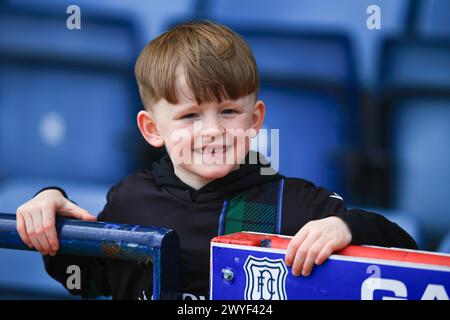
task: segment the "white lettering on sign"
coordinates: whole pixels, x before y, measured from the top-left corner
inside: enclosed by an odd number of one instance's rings
[[[380,291],[390,292],[394,294],[393,296],[382,296],[382,300],[407,300],[408,296],[407,288],[405,284],[399,280],[376,278],[370,277],[362,283],[361,290],[361,300],[373,300],[375,292],[379,290]],[[428,284],[420,300],[450,300],[444,286],[435,284]]]

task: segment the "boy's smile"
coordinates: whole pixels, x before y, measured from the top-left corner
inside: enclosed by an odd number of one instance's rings
[[[138,125],[145,139],[155,147],[165,146],[173,163],[175,174],[184,182],[197,190],[209,182],[221,177],[238,168],[240,163],[244,160],[249,150],[250,138],[255,137],[263,123],[265,107],[263,101],[255,101],[256,94],[247,95],[234,100],[226,99],[220,102],[205,102],[200,105],[193,99],[184,74],[183,66],[179,65],[176,71],[176,82],[175,87],[177,98],[177,104],[170,103],[163,98],[154,104],[138,114]]]

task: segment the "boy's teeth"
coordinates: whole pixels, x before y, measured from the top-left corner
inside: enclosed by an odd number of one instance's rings
[[[207,146],[199,149],[193,149],[194,152],[196,152],[204,154],[213,154],[222,152],[225,153],[225,152],[227,149],[227,148],[223,146],[221,147],[214,146],[214,147]]]

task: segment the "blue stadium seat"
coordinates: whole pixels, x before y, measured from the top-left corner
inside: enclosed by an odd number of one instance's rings
[[[291,30],[321,30],[325,32],[339,32],[347,34],[354,45],[356,59],[360,73],[360,79],[366,87],[371,87],[376,81],[376,62],[382,40],[387,36],[401,35],[404,31],[405,15],[411,2],[410,0],[351,0],[341,1],[319,0],[212,0],[205,1],[198,0],[203,6],[203,16],[222,23],[242,27],[258,26],[269,29],[273,26],[277,27],[281,26]],[[381,12],[382,27],[378,30],[371,30],[366,27],[366,19],[370,16],[365,12],[370,5],[379,5]]]
[[[418,33],[422,36],[429,37],[446,37],[450,36],[450,2],[446,0],[429,0],[425,1],[421,1],[421,11],[419,16],[417,29]]]
[[[338,34],[330,34],[307,32],[303,33],[278,30],[233,28],[246,39],[254,52],[259,69],[261,81],[260,97],[266,104],[266,117],[264,129],[279,129],[279,171],[288,176],[301,177],[344,194],[342,184],[342,173],[334,166],[336,154],[346,148],[353,147],[357,144],[357,124],[358,118],[356,80],[354,64],[350,43],[346,37]]]
[[[82,30],[68,31],[57,16],[45,18],[41,15],[31,13],[21,14],[10,12],[3,13],[0,22],[1,31],[0,44],[2,60],[0,67],[0,86],[2,93],[0,108],[0,155],[0,177],[9,179],[21,176],[28,177],[49,177],[61,179],[72,179],[104,183],[114,182],[128,172],[135,156],[126,145],[125,140],[134,124],[135,111],[138,107],[136,89],[133,85],[132,66],[138,50],[133,44],[132,28],[123,21],[105,21],[91,22],[85,17]]]
[[[331,28],[338,25],[341,27],[349,26],[360,27],[365,25],[367,7],[372,4],[379,5],[383,13],[383,26],[390,28],[395,24],[401,23],[401,21],[393,21],[397,18],[401,18],[401,14],[410,1],[408,0],[379,0],[375,1],[365,0],[350,0],[337,2],[326,0],[248,0],[244,1],[236,0],[207,0],[209,1],[198,0],[203,6],[203,13],[213,19],[233,21],[242,25],[247,25],[283,24],[292,26],[315,27],[326,27]],[[355,32],[362,32],[365,30],[355,30]]]
[[[5,0],[0,3],[5,3],[11,7],[19,9],[27,8],[29,9],[36,8],[42,10],[57,12],[63,17],[67,7],[71,4],[75,4],[80,7],[82,14],[82,21],[85,14],[91,14],[127,16],[131,16],[134,23],[140,26],[135,35],[139,42],[141,48],[147,44],[149,40],[155,37],[161,33],[167,25],[168,20],[173,20],[175,17],[183,15],[191,15],[195,12],[198,0],[173,0],[169,1],[153,0],[134,0],[130,1],[98,0],[94,1],[90,0],[78,0],[74,3],[65,1],[55,0],[42,0],[38,1],[20,0]],[[206,2],[207,1],[201,0],[200,3]]]
[[[450,231],[442,240],[438,249],[438,252],[449,253],[450,255]]]
[[[15,9],[5,6],[0,11],[0,212],[14,213],[18,205],[31,198],[40,188],[50,185],[64,186],[74,200],[94,214],[98,213],[103,206],[108,188],[134,169],[136,165],[137,151],[137,131],[134,118],[139,107],[139,97],[133,77],[133,67],[138,48],[135,27],[127,17],[105,16],[91,16],[84,11],[81,30],[67,30],[66,25],[66,16],[44,10]],[[40,254],[28,253],[21,257],[9,250],[0,250],[1,271],[0,276],[0,290],[7,288],[17,296],[26,296],[26,292],[37,293],[47,296],[55,287],[44,274]],[[19,263],[26,272],[17,273]],[[15,280],[20,282],[13,290]]]
[[[73,299],[78,297],[73,296],[60,284],[48,276],[45,270],[42,255],[37,252],[15,250],[13,249],[0,249],[0,299],[17,299],[22,300],[27,299]]]
[[[447,193],[450,188],[450,150],[448,141],[450,134],[450,43],[421,40],[387,40],[384,49],[380,81],[383,98],[382,108],[383,122],[386,126],[384,141],[386,148],[393,154],[394,170],[394,207],[419,219],[424,229],[425,241],[431,246],[450,229],[450,198]]]

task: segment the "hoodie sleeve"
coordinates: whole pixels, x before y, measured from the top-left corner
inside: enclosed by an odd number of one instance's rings
[[[299,230],[308,221],[321,219],[332,216],[336,216],[342,219],[346,223],[350,230],[352,235],[352,245],[368,245],[414,249],[418,249],[417,244],[409,234],[396,224],[390,221],[383,216],[379,214],[368,212],[361,209],[355,209],[347,210],[343,199],[337,194],[316,186],[310,182],[300,179],[287,179],[285,190],[284,198],[287,207],[282,212],[291,217],[289,222],[292,226],[294,218],[301,223],[295,223]]]
[[[111,296],[111,291],[107,275],[106,258],[102,258],[83,256],[60,254],[53,256],[43,256],[44,264],[46,272],[54,279],[61,283],[72,295],[79,295],[86,299],[91,299],[100,296]],[[109,190],[107,197],[107,202],[103,210],[98,216],[98,221],[104,221],[107,216],[112,195],[114,191],[114,187]],[[68,199],[66,192],[62,189],[49,187],[42,190],[53,189],[57,189]],[[79,279],[75,276],[78,274],[80,275]]]

